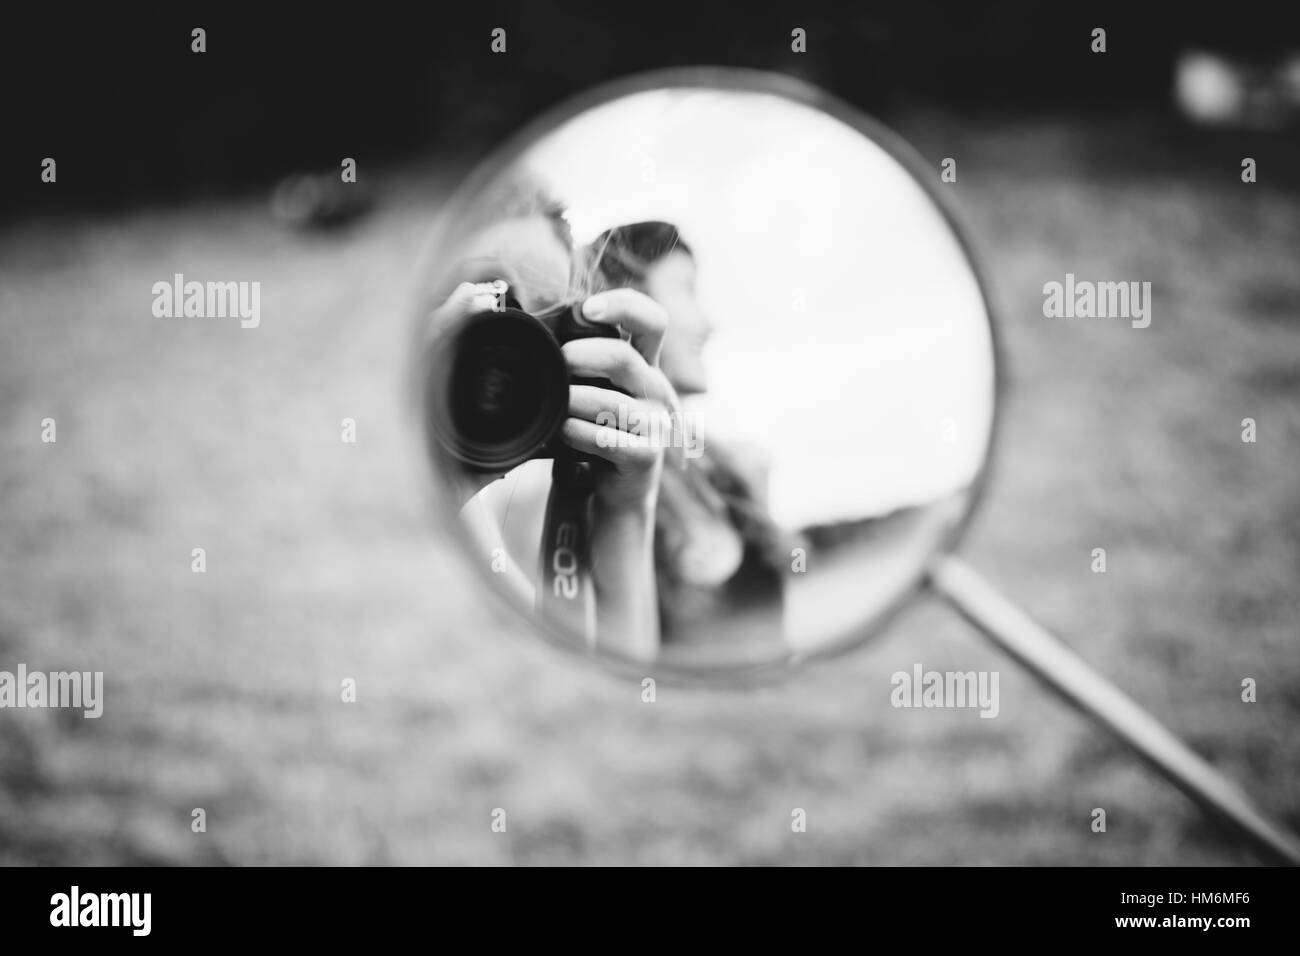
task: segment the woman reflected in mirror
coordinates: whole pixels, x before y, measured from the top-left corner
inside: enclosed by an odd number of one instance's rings
[[[587,567],[594,596],[595,624],[588,636],[599,648],[637,660],[652,660],[668,647],[680,658],[733,664],[748,657],[762,659],[781,649],[780,581],[790,562],[790,539],[772,522],[765,509],[766,462],[754,449],[707,435],[682,413],[681,397],[705,393],[708,386],[703,350],[713,327],[696,298],[696,256],[672,224],[645,221],[608,230],[585,248],[574,249],[561,207],[537,191],[517,191],[493,208],[490,220],[466,250],[458,283],[433,312],[434,329],[474,310],[492,308],[493,281],[504,281],[523,310],[538,315],[557,303],[576,302],[583,322],[619,329],[619,338],[584,337],[563,343],[562,350],[570,378],[567,413],[558,438],[568,452],[590,460],[592,481]],[[546,530],[554,485],[551,462],[535,458],[503,474],[465,474],[462,517],[480,551],[505,558],[492,566],[520,599],[540,608],[545,602],[537,560]]]
[[[665,650],[680,662],[737,664],[745,659],[764,660],[785,649],[779,603],[783,578],[790,571],[792,550],[800,542],[773,523],[766,506],[768,462],[762,449],[718,435],[685,411],[674,421],[673,446],[686,452],[671,459],[661,476],[655,520],[654,551],[660,634]],[[673,223],[643,220],[602,232],[584,251],[587,264],[604,287],[627,287],[643,293],[665,308],[667,324],[658,364],[678,395],[685,399],[708,392],[709,380],[704,350],[714,326],[700,303],[697,288],[698,259]]]

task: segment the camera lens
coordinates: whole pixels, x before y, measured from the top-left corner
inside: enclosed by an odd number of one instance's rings
[[[536,368],[530,368],[529,357],[512,343],[469,349],[453,375],[451,410],[453,422],[457,429],[481,442],[496,444],[528,431],[541,387]]]
[[[474,314],[452,333],[434,357],[429,380],[429,419],[439,445],[464,464],[479,470],[505,471],[537,455],[558,431],[567,408],[568,378],[562,353],[552,333],[532,316],[515,309]]]

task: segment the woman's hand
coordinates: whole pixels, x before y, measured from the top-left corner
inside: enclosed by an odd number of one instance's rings
[[[597,507],[606,514],[633,512],[652,515],[666,449],[679,449],[682,443],[673,441],[673,428],[680,419],[680,404],[677,394],[657,364],[668,320],[664,308],[647,296],[630,289],[615,289],[592,296],[583,305],[583,316],[590,322],[620,327],[630,339],[591,338],[572,340],[562,347],[571,377],[608,379],[613,388],[582,384],[570,384],[569,416],[562,426],[562,440],[570,447],[595,459],[594,476]]]
[[[653,660],[660,642],[653,546],[655,509],[666,447],[674,446],[671,427],[681,416],[677,394],[657,365],[667,322],[665,310],[651,298],[628,288],[595,294],[583,304],[583,315],[590,322],[618,326],[629,339],[593,338],[572,340],[562,347],[571,377],[608,379],[611,388],[582,384],[570,384],[569,416],[562,426],[562,440],[570,447],[593,458],[594,498],[591,544],[593,581],[597,599],[597,641],[605,648],[639,660]]]
[[[425,325],[424,344],[426,351],[436,347],[437,338],[447,330],[454,328],[465,318],[476,313],[493,310],[503,289],[497,282],[462,282],[455,287],[446,300],[431,312]],[[448,475],[457,507],[463,507],[486,486],[497,479],[499,475],[474,471],[449,465]]]

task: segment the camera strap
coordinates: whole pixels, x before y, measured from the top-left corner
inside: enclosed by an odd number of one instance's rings
[[[590,536],[592,499],[594,486],[590,464],[567,454],[554,458],[551,487],[547,503],[540,558],[540,585],[537,591],[537,607],[544,621],[560,629],[562,633],[578,633],[583,635],[589,648],[596,645],[596,597],[591,572]]]

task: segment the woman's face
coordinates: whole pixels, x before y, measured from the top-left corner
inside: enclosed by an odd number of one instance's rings
[[[644,279],[644,292],[664,307],[668,314],[668,328],[661,351],[660,367],[676,389],[682,394],[699,393],[707,390],[707,376],[703,359],[703,347],[712,331],[711,324],[699,305],[695,291],[696,269],[694,258],[688,253],[676,249],[655,262],[647,269]]]

